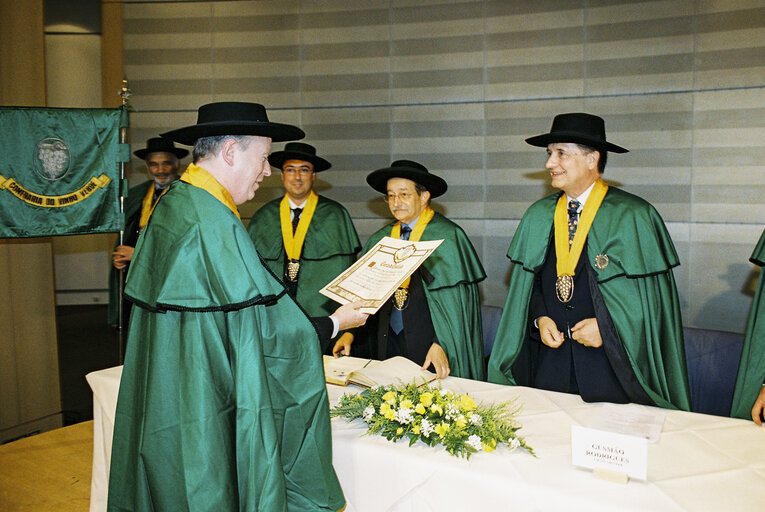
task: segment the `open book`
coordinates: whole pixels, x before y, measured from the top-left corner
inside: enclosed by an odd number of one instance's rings
[[[436,380],[436,375],[430,371],[421,370],[421,366],[408,359],[400,356],[387,359],[383,361],[345,356],[336,359],[331,356],[323,355],[324,361],[325,379],[327,383],[341,385],[355,384],[368,388],[392,384],[404,384],[414,382],[419,385]]]

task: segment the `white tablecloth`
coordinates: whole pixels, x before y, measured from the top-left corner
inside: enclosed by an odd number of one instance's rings
[[[602,405],[584,403],[578,396],[520,387],[508,387],[450,377],[442,382],[444,386],[457,392],[467,392],[478,401],[504,401],[517,396],[524,407],[519,419],[523,426],[521,433],[536,451],[537,459],[520,449],[513,451],[501,447],[492,453],[477,453],[467,460],[452,456],[441,449],[418,444],[410,448],[407,441],[392,443],[376,436],[362,436],[366,429],[360,421],[350,423],[343,419],[332,419],[334,464],[348,503],[347,512],[503,510],[632,511],[746,511],[765,510],[765,430],[749,421],[668,410],[660,441],[648,447],[648,480],[620,484],[598,479],[589,471],[571,465],[571,425],[589,425],[597,415]],[[87,378],[94,392],[94,452],[91,512],[105,510],[112,428],[121,367],[90,373]],[[328,389],[332,405],[348,389],[329,385]]]

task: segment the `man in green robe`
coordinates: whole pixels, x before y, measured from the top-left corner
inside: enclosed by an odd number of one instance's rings
[[[660,216],[650,204],[636,196],[606,185],[599,177],[604,171],[607,153],[628,151],[605,140],[605,124],[600,117],[582,113],[556,115],[549,133],[527,139],[528,144],[547,148],[552,186],[563,191],[537,201],[526,211],[507,253],[514,265],[507,299],[489,363],[488,378],[491,382],[532,386],[550,390],[580,394],[585,401],[632,402],[690,410],[690,401],[679,302],[672,270],[680,261]]]
[[[119,313],[118,298],[120,272],[127,272],[140,231],[145,227],[153,207],[170,184],[178,178],[180,167],[180,159],[189,154],[188,150],[175,147],[172,141],[159,137],[155,137],[148,140],[145,148],[136,150],[133,154],[146,162],[146,166],[151,179],[129,189],[124,201],[125,228],[122,243],[117,238],[112,256],[113,263],[109,277],[109,292],[108,321],[110,325],[117,325]],[[129,319],[129,307],[124,307],[123,320]]]
[[[747,419],[751,417],[758,425],[762,425],[765,408],[765,291],[765,279],[761,270],[748,321],[731,409],[731,416]],[[760,239],[750,259],[751,262],[762,267],[765,266],[765,230]]]
[[[224,102],[205,105],[199,108],[197,124],[163,134],[174,141],[194,146],[194,161],[159,203],[139,239],[124,292],[134,304],[117,407],[111,463],[108,510],[247,511],[335,511],[344,508],[344,497],[331,463],[331,433],[319,338],[332,336],[334,331],[364,323],[359,303],[340,307],[330,318],[309,319],[268,269],[259,263],[257,253],[239,217],[237,205],[251,199],[263,178],[271,174],[267,159],[272,139],[279,141],[303,137],[302,129],[269,121],[264,106],[252,103]]]
[[[432,365],[439,379],[451,375],[478,380],[485,380],[480,303],[478,283],[487,277],[468,237],[460,227],[430,207],[430,199],[442,195],[448,187],[443,179],[430,173],[422,164],[400,159],[387,168],[376,170],[366,177],[372,188],[386,195],[386,202],[396,220],[370,236],[364,252],[369,251],[384,235],[416,241],[444,240],[393,297],[382,306],[363,329],[357,330],[356,335],[370,357],[384,359],[399,355],[407,357],[427,369]],[[350,344],[339,340],[332,353],[350,355]]]
[[[260,255],[271,270],[283,280],[289,292],[310,316],[322,316],[330,314],[336,307],[336,303],[318,291],[354,263],[361,246],[350,216],[345,208],[337,202],[315,193],[313,187],[317,174],[330,168],[330,162],[316,155],[316,149],[311,145],[299,142],[287,143],[283,151],[272,153],[269,157],[269,164],[281,170],[281,178],[285,191],[285,196],[271,201],[258,210],[251,219],[248,231]],[[322,348],[322,352],[326,353],[331,344],[327,343]]]

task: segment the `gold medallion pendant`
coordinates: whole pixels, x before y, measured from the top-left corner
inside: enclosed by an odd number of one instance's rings
[[[609,259],[607,255],[603,254],[600,254],[595,257],[595,267],[599,270],[605,270],[609,263]]]
[[[408,293],[408,288],[397,288],[394,293],[394,307],[398,310],[402,310],[406,309],[407,305]]]
[[[296,282],[300,268],[300,262],[296,260],[289,260],[287,267],[287,273],[288,277],[291,282]]]
[[[574,287],[574,281],[573,276],[569,275],[562,275],[557,277],[556,284],[556,295],[559,301],[563,303],[566,303],[570,301],[573,295]]]

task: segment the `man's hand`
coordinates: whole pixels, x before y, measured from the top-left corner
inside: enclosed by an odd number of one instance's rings
[[[550,317],[542,316],[537,319],[537,324],[539,328],[541,340],[544,344],[552,348],[558,348],[563,342],[565,338],[564,334],[558,330],[556,323]]]
[[[765,385],[762,386],[759,394],[754,404],[751,412],[753,421],[758,425],[762,426],[762,422],[761,415],[765,410]]]
[[[119,270],[124,269],[131,260],[134,251],[133,247],[120,245],[116,247],[114,252],[112,253],[113,263],[114,267]]]
[[[432,364],[435,369],[437,378],[441,379],[445,378],[449,375],[450,371],[448,359],[444,351],[439,344],[433,343],[427,353],[426,358],[422,367],[423,370],[427,370]]]
[[[364,301],[357,301],[340,306],[332,315],[338,322],[338,330],[343,331],[351,328],[360,326],[364,324],[370,313],[362,312],[361,309]]]
[[[596,318],[587,318],[574,325],[571,329],[571,335],[572,339],[585,346],[594,348],[601,347],[603,343]]]
[[[333,348],[332,353],[335,358],[339,358],[341,354],[345,356],[350,356],[350,352],[351,346],[354,340],[354,335],[349,332],[344,332],[338,339],[335,344]]]

